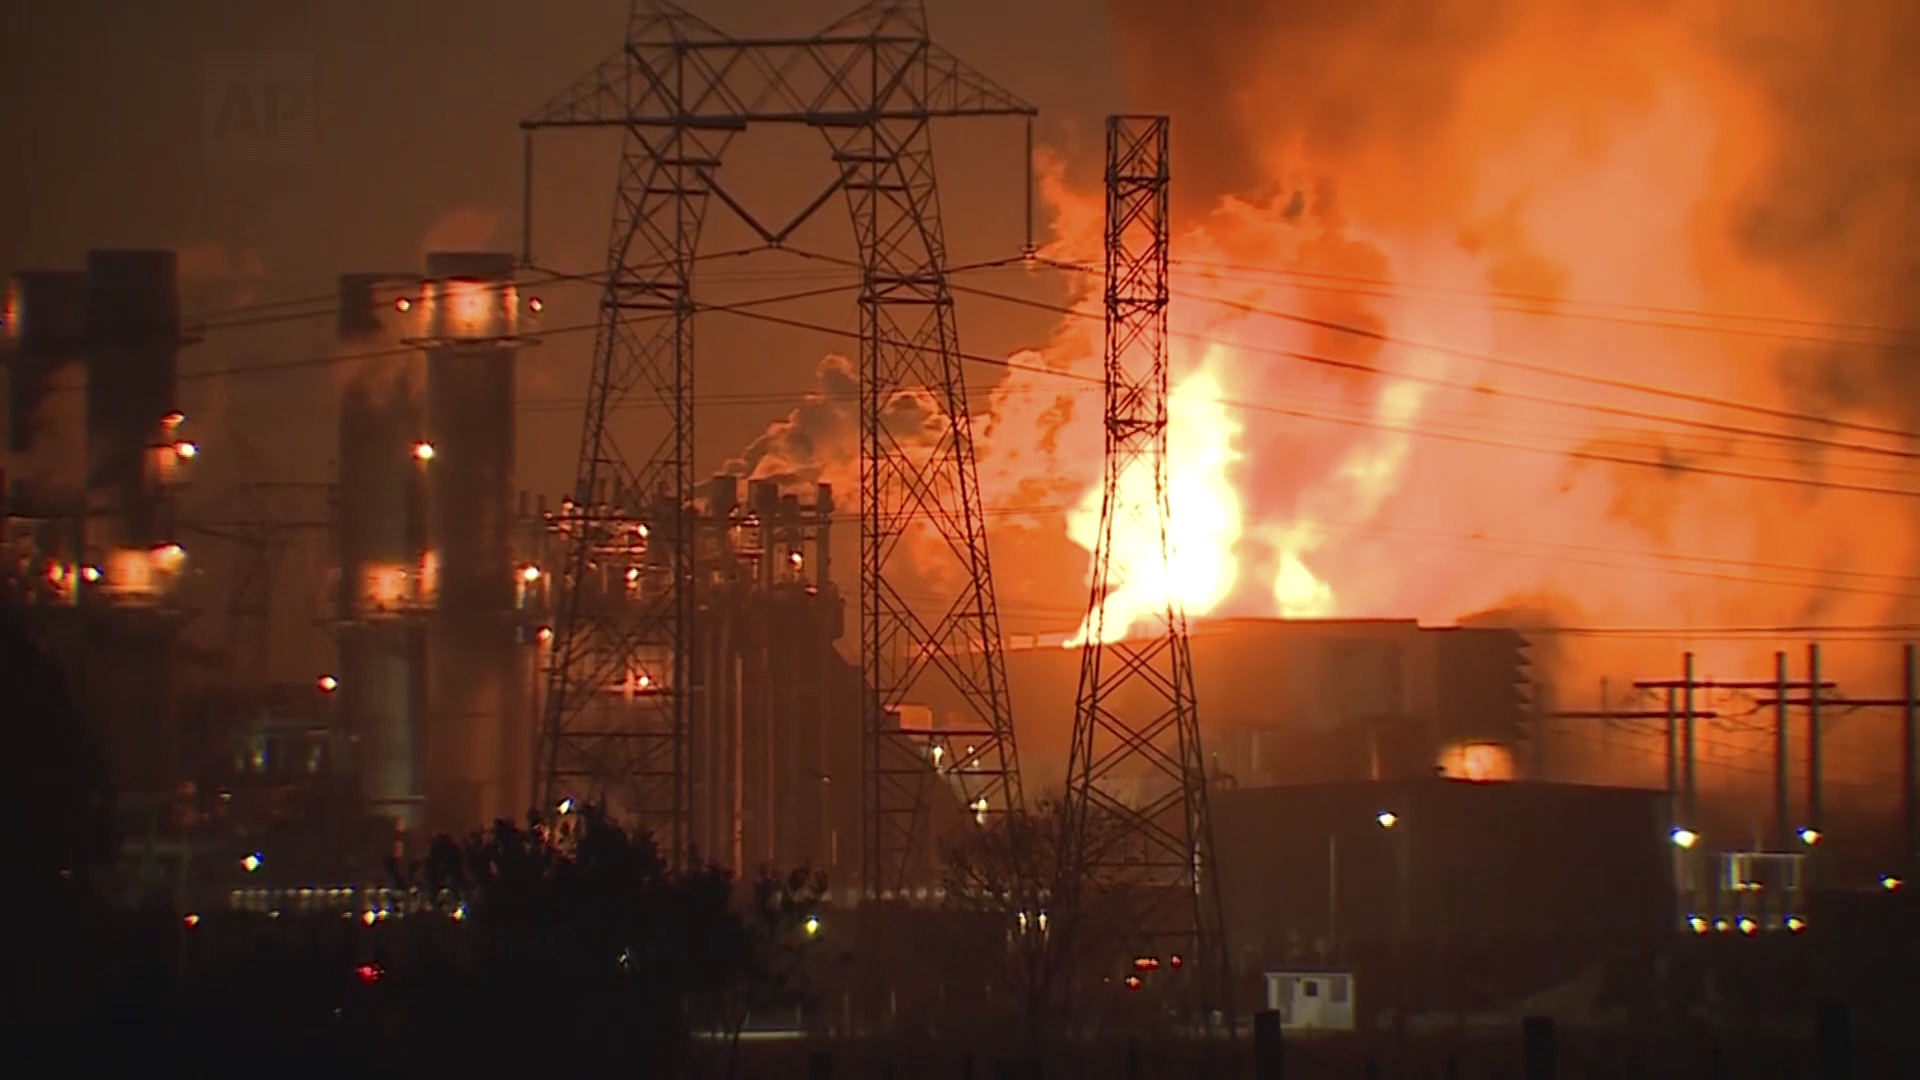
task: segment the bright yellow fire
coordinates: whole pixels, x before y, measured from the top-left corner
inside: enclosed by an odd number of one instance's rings
[[[1232,360],[1230,349],[1209,346],[1199,366],[1169,394],[1167,443],[1168,511],[1164,552],[1151,459],[1135,459],[1117,481],[1110,568],[1115,579],[1102,604],[1100,634],[1103,643],[1122,640],[1132,632],[1164,625],[1171,610],[1207,613],[1230,595],[1240,572],[1232,553],[1243,531],[1243,510],[1227,470],[1241,457],[1235,443],[1242,429],[1223,403],[1222,382],[1213,372]],[[1069,538],[1090,552],[1096,548],[1101,527],[1103,487],[1089,490],[1067,517]],[[1065,647],[1084,645],[1094,631],[1092,613]]]

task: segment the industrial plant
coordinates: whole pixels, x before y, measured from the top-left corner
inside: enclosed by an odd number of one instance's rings
[[[521,251],[429,250],[417,266],[338,270],[327,370],[339,423],[329,478],[246,475],[211,487],[195,473],[236,446],[182,407],[183,360],[220,326],[183,305],[179,253],[102,248],[8,278],[4,315],[3,583],[9,607],[62,672],[109,763],[120,844],[115,895],[183,913],[326,909],[386,918],[392,867],[423,859],[436,838],[599,808],[652,836],[674,865],[820,870],[836,917],[933,919],[955,895],[953,853],[1048,806],[1061,816],[1045,879],[1010,868],[996,898],[1020,932],[1114,911],[1089,947],[1132,990],[1163,962],[1192,976],[1192,1014],[1228,1025],[1285,972],[1349,976],[1403,955],[1468,958],[1547,941],[1572,965],[1628,948],[1788,941],[1819,929],[1824,894],[1894,894],[1920,865],[1914,652],[1899,694],[1870,696],[1823,673],[1817,642],[1766,670],[1709,678],[1683,643],[1617,699],[1592,708],[1552,620],[1485,617],[1466,625],[1300,613],[1191,612],[1172,584],[1182,480],[1170,426],[1171,186],[1178,183],[1167,116],[1112,116],[1105,126],[1103,266],[1055,266],[1032,237],[1004,265],[1089,275],[1104,321],[1100,366],[1080,379],[1100,401],[1102,484],[1088,495],[1087,609],[1060,615],[1055,635],[1005,633],[936,187],[928,122],[963,116],[1028,126],[1036,109],[933,42],[915,5],[875,4],[815,38],[730,38],[670,4],[639,1],[621,50],[523,120],[530,186],[536,133],[603,127],[623,138],[610,260],[589,283],[599,298],[572,483],[538,491],[521,475],[524,374],[549,342],[544,291],[575,283]],[[856,487],[700,459],[694,438],[699,222],[729,212],[776,250],[799,223],[769,228],[723,186],[723,134],[783,124],[826,133],[836,176],[800,220],[845,200],[858,250],[859,291],[846,316],[858,381]],[[1839,713],[1897,718],[1860,742],[1899,757],[1900,784],[1838,800],[1824,764]],[[258,655],[275,625],[308,627],[326,640],[305,680],[271,679]],[[1736,720],[1765,751],[1749,783],[1707,749],[1709,728]],[[1577,740],[1617,730],[1633,742],[1611,774]],[[286,560],[295,536],[322,555]],[[1138,611],[1108,611],[1125,589]]]

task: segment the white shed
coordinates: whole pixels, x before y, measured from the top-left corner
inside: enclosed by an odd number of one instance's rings
[[[1355,1011],[1353,977],[1350,972],[1312,971],[1266,972],[1267,1007],[1278,1012],[1283,1030],[1351,1031],[1355,1029]]]

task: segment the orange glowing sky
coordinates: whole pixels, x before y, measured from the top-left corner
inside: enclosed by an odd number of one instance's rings
[[[1827,326],[1858,316],[1791,262],[1754,257],[1741,232],[1787,145],[1765,83],[1700,44],[1699,27],[1661,4],[1613,17],[1534,3],[1476,38],[1416,137],[1397,124],[1426,85],[1366,85],[1351,95],[1350,129],[1329,138],[1309,110],[1256,107],[1260,94],[1299,94],[1262,68],[1248,74],[1237,126],[1261,179],[1186,215],[1173,241],[1172,587],[1192,615],[1411,616],[1444,623],[1518,605],[1582,625],[1696,627],[1907,621],[1900,577],[1914,561],[1910,500],[1796,482],[1900,489],[1909,467],[1898,439],[1755,410],[1893,427],[1884,399],[1818,403],[1793,365],[1858,364],[1883,338],[1824,357],[1795,356],[1796,336],[1857,337]],[[1088,273],[1078,316],[997,388],[981,442],[988,504],[1033,506],[1035,550],[1058,531],[1090,551],[1099,510],[1098,388],[1034,369],[1098,376],[1097,278]],[[1099,265],[1100,190],[1054,164],[1043,190],[1054,215],[1052,258]],[[1326,30],[1315,75],[1369,62],[1364,19],[1345,34]],[[1174,111],[1175,185],[1208,186],[1205,146],[1183,153],[1181,113]],[[1109,603],[1151,610],[1169,585],[1142,577]],[[1122,539],[1121,550],[1150,550],[1155,538]],[[1071,609],[1077,598],[1055,587],[1048,602]]]

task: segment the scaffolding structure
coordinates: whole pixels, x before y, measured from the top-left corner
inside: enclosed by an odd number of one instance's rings
[[[1034,110],[931,42],[919,2],[872,2],[809,38],[733,38],[665,0],[635,0],[621,50],[527,120],[522,128],[616,128],[624,134],[599,334],[573,493],[544,705],[539,786],[547,803],[592,797],[654,831],[678,858],[693,838],[696,700],[701,576],[695,433],[694,271],[704,216],[716,200],[774,247],[836,196],[846,196],[860,252],[861,556],[860,560],[862,889],[874,899],[906,889],[924,845],[936,775],[946,772],[981,814],[1005,813],[1021,801],[995,602],[932,163],[929,121],[943,117],[1033,116]],[[732,137],[752,124],[809,126],[823,135],[839,174],[792,222],[775,229],[761,224],[724,189],[718,171]],[[907,602],[904,539],[918,530],[946,543],[959,585],[930,605]],[[966,713],[918,729],[901,721],[918,683],[930,674],[953,684]],[[652,397],[670,418],[658,440],[634,440],[608,423],[622,401]],[[888,422],[904,398],[931,400],[945,419],[936,433],[898,431]]]
[[[1160,963],[1163,957],[1182,973],[1187,1006],[1201,1019],[1217,1013],[1231,1023],[1231,978],[1221,895],[1214,872],[1206,761],[1202,752],[1185,615],[1173,585],[1168,479],[1169,125],[1166,117],[1113,116],[1107,120],[1105,283],[1105,479],[1068,773],[1066,879],[1072,891],[1069,932],[1093,937],[1090,954],[1110,960]],[[1145,584],[1142,592],[1165,599],[1144,628],[1112,621],[1112,602],[1123,586]]]

